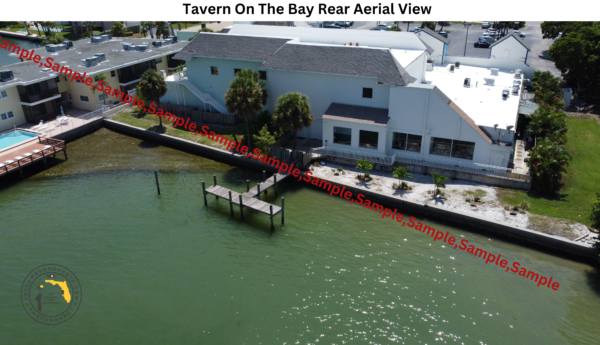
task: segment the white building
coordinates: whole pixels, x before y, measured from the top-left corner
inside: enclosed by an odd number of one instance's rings
[[[308,96],[314,120],[312,127],[302,131],[299,136],[322,140],[329,153],[343,155],[349,152],[366,157],[378,157],[388,164],[399,158],[413,158],[422,162],[443,162],[462,166],[489,165],[506,168],[510,161],[523,76],[520,71],[466,66],[444,65],[433,68],[426,62],[436,55],[435,48],[413,33],[235,25],[228,34],[201,33],[175,57],[187,61],[187,77],[177,75],[168,79],[169,93],[160,101],[190,105],[225,112],[224,95],[237,70],[251,68],[259,71],[266,82],[269,98],[266,108],[273,112],[278,97],[289,92],[299,92]]]

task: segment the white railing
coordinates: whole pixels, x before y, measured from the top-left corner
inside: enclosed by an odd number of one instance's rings
[[[338,157],[351,159],[356,160],[361,160],[363,159],[375,163],[379,164],[392,165],[395,160],[395,155],[390,156],[383,154],[373,152],[373,153],[362,151],[345,149],[326,147],[313,148],[313,153],[327,156],[334,156]]]

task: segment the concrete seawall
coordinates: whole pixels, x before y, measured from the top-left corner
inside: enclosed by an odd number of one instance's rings
[[[447,223],[476,231],[476,232],[490,234],[526,245],[535,248],[593,263],[597,263],[598,253],[593,249],[568,240],[518,227],[508,225],[430,205],[426,205],[392,196],[384,195],[355,186],[342,184],[338,182],[322,179],[341,188],[345,186],[347,190],[351,191],[354,198],[359,193],[363,194],[368,199],[389,208],[398,208],[399,211],[435,219]],[[240,167],[275,172],[274,168],[257,160],[186,140],[150,131],[107,119],[99,119],[77,129],[75,133],[64,133],[65,137],[56,136],[67,141],[95,131],[103,126],[109,129],[128,135],[157,142],[170,147]],[[374,215],[373,221],[386,221]]]

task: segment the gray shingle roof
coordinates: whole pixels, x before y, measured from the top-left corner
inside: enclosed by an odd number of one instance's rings
[[[225,34],[204,33],[200,33],[178,54],[173,58],[185,60],[189,59],[194,56],[236,59],[258,61],[264,62],[280,48],[291,39],[281,38],[242,36]]]
[[[379,82],[391,85],[404,86],[416,80],[408,74],[404,68],[395,60],[388,49],[379,49],[343,46],[335,46],[304,44],[290,44],[285,45],[262,64],[261,68],[333,74],[369,77],[377,77]]]
[[[421,28],[421,31],[427,33],[433,37],[447,44],[451,41],[449,39],[430,29],[426,27],[425,28]]]
[[[338,120],[385,126],[389,120],[388,113],[388,109],[377,108],[344,104],[336,103],[331,103],[327,110],[325,112],[322,117],[326,119]]]
[[[188,44],[188,41],[179,42],[159,48],[152,47],[152,39],[113,38],[112,40],[97,44],[92,44],[88,39],[73,41],[74,48],[55,53],[51,53],[46,51],[45,47],[35,48],[35,53],[42,57],[42,62],[45,62],[46,57],[51,57],[54,61],[54,63],[58,63],[82,74],[85,72],[89,75],[112,70],[132,64],[153,59],[162,56],[176,53]],[[39,79],[50,79],[53,72],[43,72],[41,66],[30,61],[27,61],[0,67],[0,70],[9,70],[13,71],[14,79],[6,82],[0,82],[0,88],[9,85],[27,84]],[[97,53],[105,53],[106,60],[93,67],[86,67],[81,65],[81,60],[86,58],[93,57]],[[130,43],[136,45],[141,45],[146,44],[150,46],[145,52],[133,51],[124,51],[122,43]]]
[[[531,49],[517,34],[513,33],[509,34],[511,35],[506,35],[506,36],[493,43],[490,47],[491,48],[497,45],[502,42],[511,37],[515,38],[518,42],[522,44],[527,50],[531,51]]]

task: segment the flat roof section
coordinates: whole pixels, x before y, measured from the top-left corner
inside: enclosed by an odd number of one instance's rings
[[[433,71],[426,72],[426,81],[437,87],[454,103],[461,109],[479,126],[493,127],[497,123],[498,128],[505,129],[509,126],[514,126],[518,112],[522,87],[517,95],[512,93],[513,82],[523,80],[514,78],[515,74],[508,71],[499,71],[497,76],[493,76],[490,69],[486,68],[467,66],[461,64],[459,68],[455,68],[454,72],[450,72],[449,65],[442,67],[434,67]],[[485,78],[494,78],[494,85],[487,85]],[[503,90],[509,90],[509,95],[505,100],[502,96]],[[470,78],[470,87],[464,86],[465,78]]]
[[[388,114],[390,110],[386,109],[352,105],[336,103],[332,103],[330,105],[323,115],[323,119],[328,119],[345,121],[368,124],[375,125],[386,126],[389,120]]]
[[[123,67],[178,52],[190,42],[183,41],[157,48],[152,45],[153,39],[119,38],[114,38],[109,41],[98,43],[93,43],[88,39],[73,41],[73,48],[57,52],[47,52],[45,47],[35,48],[35,53],[41,56],[44,63],[47,57],[51,57],[54,63],[58,63],[62,66],[82,74],[86,72],[89,76]],[[0,70],[12,70],[14,77],[11,81],[0,82],[0,90],[9,86],[24,85],[56,77],[57,73],[53,71],[43,71],[44,67],[30,61],[26,61],[1,67]],[[82,59],[94,57],[98,53],[105,53],[105,60],[92,67],[86,67],[81,64]],[[135,45],[148,45],[148,49],[144,51],[123,51],[123,43],[129,43]]]
[[[395,59],[399,62],[402,67],[406,68],[420,56],[425,52],[421,51],[411,50],[406,50],[392,49],[391,52]]]

